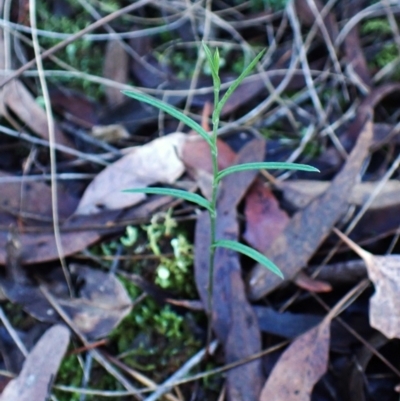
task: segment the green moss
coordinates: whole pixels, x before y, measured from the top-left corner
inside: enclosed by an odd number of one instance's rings
[[[374,59],[374,63],[379,67],[381,68],[385,66],[399,57],[399,51],[395,43],[389,43],[384,45],[381,51],[376,55]]]
[[[364,34],[389,34],[392,32],[388,20],[384,18],[377,18],[373,19],[367,20],[361,24],[361,33]]]
[[[79,39],[57,53],[57,57],[79,71],[90,74],[102,76],[103,58],[103,53],[102,44],[95,42],[90,42],[83,39]],[[89,14],[82,8],[76,7],[76,1],[68,0],[73,10],[73,16],[66,17],[61,15],[53,15],[47,2],[43,1],[38,2],[38,28],[46,31],[73,34],[78,32],[92,23],[93,21]],[[103,90],[101,86],[81,79],[70,77],[58,77],[56,82],[62,82],[66,83],[71,87],[85,92],[87,95],[99,99],[103,94]],[[43,36],[39,36],[40,45],[48,49],[61,41],[58,39],[54,39]],[[46,59],[45,64],[46,69],[54,68],[54,63]]]
[[[57,374],[57,384],[61,384],[76,387],[80,387],[82,381],[83,373],[82,368],[76,355],[68,355],[64,357]],[[80,395],[77,393],[67,393],[60,391],[56,391],[58,401],[79,401]]]

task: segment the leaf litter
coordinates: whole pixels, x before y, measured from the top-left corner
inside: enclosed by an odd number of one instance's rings
[[[289,281],[306,290],[294,293],[290,284],[272,293],[280,283],[269,276],[257,286],[246,285],[254,304],[247,300],[243,276],[255,277],[248,260],[225,248],[217,251],[219,261],[215,297],[214,329],[223,347],[213,360],[236,361],[253,354],[283,338],[299,337],[285,353],[237,367],[227,374],[227,399],[257,399],[267,378],[266,388],[277,383],[290,392],[289,385],[299,383],[297,397],[323,399],[319,393],[329,352],[330,370],[344,381],[334,386],[331,372],[326,372],[331,399],[351,394],[350,398],[369,399],[375,388],[393,389],[400,381],[386,375],[385,382],[368,373],[378,354],[396,355],[393,341],[375,342],[376,328],[390,338],[398,336],[397,314],[386,311],[396,307],[396,278],[386,266],[392,255],[373,256],[376,266],[388,274],[376,281],[375,294],[359,300],[347,321],[379,351],[373,352],[332,323],[332,340],[329,346],[329,319],[316,312],[309,293],[330,290],[326,299],[336,303],[341,289],[358,284],[366,275],[365,263],[343,260],[341,247],[331,265],[303,267],[320,263],[330,252],[332,227],[352,218],[352,208],[361,206],[398,148],[396,113],[392,113],[399,86],[391,63],[378,70],[374,61],[396,35],[388,21],[399,14],[395,4],[375,3],[371,9],[390,29],[384,33],[364,34],[365,25],[378,22],[358,19],[367,10],[360,0],[341,7],[304,0],[294,2],[305,40],[304,44],[310,70],[299,68],[297,53],[290,39],[292,34],[286,11],[239,9],[211,19],[213,41],[230,36],[240,45],[220,50],[226,67],[222,67],[222,84],[232,81],[234,64],[245,62],[250,49],[247,44],[257,30],[270,41],[264,73],[250,76],[228,101],[223,111],[224,124],[218,144],[220,168],[227,168],[243,158],[249,161],[265,161],[255,142],[237,156],[229,145],[237,139],[267,136],[267,160],[279,162],[290,158],[304,127],[317,126],[315,138],[296,157],[321,168],[325,183],[305,181],[311,176],[297,174],[282,182],[275,177],[268,186],[251,172],[224,178],[220,198],[220,239],[243,239],[275,259]],[[60,181],[59,206],[62,246],[76,280],[76,296],[69,298],[57,261],[58,254],[51,225],[52,217],[50,187],[43,181],[24,182],[23,175],[49,173],[47,153],[26,142],[21,155],[15,151],[21,140],[2,142],[0,166],[2,173],[0,260],[8,269],[1,279],[4,295],[47,324],[58,324],[60,312],[81,335],[80,341],[89,348],[88,338],[106,337],[130,311],[132,300],[114,276],[75,260],[77,251],[121,233],[128,224],[139,225],[157,211],[172,205],[170,197],[124,198],[119,188],[162,184],[199,189],[206,197],[209,193],[210,169],[206,141],[184,134],[180,140],[175,140],[176,124],[152,108],[121,96],[120,89],[133,77],[143,89],[181,109],[185,108],[199,122],[202,116],[194,114],[213,99],[209,78],[202,69],[179,77],[187,61],[197,57],[194,46],[199,30],[178,8],[174,14],[155,3],[151,6],[166,25],[141,33],[144,9],[134,23],[121,21],[121,29],[134,36],[126,41],[127,52],[112,46],[115,38],[109,35],[106,56],[98,63],[106,80],[102,98],[92,99],[69,83],[50,76],[52,105],[56,113],[56,143],[76,148],[109,166],[100,173],[97,164],[58,153],[58,171],[98,175],[90,185]],[[40,95],[31,76],[20,76],[2,87],[0,110],[6,125],[48,139],[46,115],[38,103]],[[380,249],[379,238],[392,238],[397,226],[398,190],[395,176],[353,231],[357,242]],[[202,238],[207,238],[207,224],[200,215],[196,224],[196,256],[205,260],[196,277],[200,297],[204,303],[207,250],[202,248]],[[12,65],[17,69],[28,52],[18,36],[13,36]],[[160,303],[168,302],[180,308],[200,305],[198,299],[183,300],[176,294],[162,295]],[[202,393],[206,385],[199,382],[188,390],[180,399],[217,399]],[[159,45],[163,28],[191,43]],[[348,157],[331,145],[326,135],[330,125]],[[357,371],[356,392],[352,392],[343,362],[349,364],[349,371]],[[177,214],[194,220],[193,207],[181,202]],[[321,118],[315,98],[310,101],[310,81],[328,118]],[[12,257],[7,238],[18,236],[20,250]],[[129,392],[137,391],[130,382],[106,365]],[[121,185],[121,169],[135,181]],[[18,21],[28,21],[25,7],[18,11]],[[374,303],[383,293],[384,313]],[[361,348],[368,349],[373,358],[354,353]],[[2,41],[1,60],[3,71],[6,60]],[[103,364],[102,352],[90,351]],[[214,6],[228,11],[231,2]],[[157,286],[147,296],[163,294]],[[362,373],[353,361],[360,356]],[[358,322],[370,314],[371,324]],[[275,360],[277,373],[268,375]],[[133,351],[139,340],[131,335]],[[10,184],[17,170],[19,182]],[[130,156],[125,151],[138,144]],[[32,350],[27,362],[37,358]],[[382,315],[393,317],[384,323]],[[191,80],[199,71],[197,83]],[[99,148],[111,153],[98,154]],[[337,348],[343,361],[338,363]],[[60,350],[52,341],[49,347]],[[58,370],[55,364],[50,375]]]

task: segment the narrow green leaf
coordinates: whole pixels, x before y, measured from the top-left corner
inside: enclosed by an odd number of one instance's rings
[[[141,93],[137,92],[127,91],[122,91],[122,93],[128,96],[140,101],[151,105],[167,113],[181,121],[191,128],[204,138],[211,148],[213,148],[213,144],[209,135],[201,126],[189,117],[184,114],[176,108],[166,103],[146,94]]]
[[[212,54],[210,49],[203,40],[202,42],[203,48],[211,71],[214,84],[214,86],[219,84],[220,81],[218,73],[219,67],[219,55],[218,50],[215,51],[214,56]],[[214,59],[216,54],[218,54],[218,60]]]
[[[202,45],[206,56],[206,58],[211,70],[214,70],[214,62],[212,54],[210,49],[204,41],[202,41]]]
[[[219,52],[218,48],[216,48],[214,53],[213,60],[214,66],[217,74],[218,74],[220,65],[220,59]]]
[[[277,275],[283,279],[284,277],[280,269],[270,260],[262,254],[254,249],[250,247],[235,241],[225,240],[219,240],[214,243],[212,247],[222,247],[236,251],[241,253],[253,259],[264,266]]]
[[[229,174],[237,172],[245,171],[249,170],[272,169],[298,170],[312,172],[321,172],[313,166],[303,164],[282,162],[256,162],[254,163],[248,163],[237,165],[231,166],[227,168],[220,171],[217,176],[217,181],[219,181],[224,177]]]
[[[231,95],[244,79],[251,71],[262,57],[265,53],[265,49],[259,53],[240,75],[233,83],[229,88],[223,97],[218,104],[216,108],[218,110],[218,114],[220,114],[224,105]]]
[[[209,201],[203,197],[197,194],[193,194],[193,193],[182,190],[174,189],[170,188],[150,187],[152,188],[139,188],[123,190],[123,192],[134,193],[141,193],[150,194],[165,195],[183,199],[189,201],[207,209],[207,210],[211,211],[211,206]]]

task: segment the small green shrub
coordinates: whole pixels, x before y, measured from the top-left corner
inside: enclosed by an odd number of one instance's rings
[[[192,202],[207,210],[210,218],[211,233],[210,244],[210,256],[208,286],[208,305],[207,309],[209,322],[211,322],[215,248],[221,247],[242,253],[260,263],[277,275],[283,277],[281,272],[275,264],[259,252],[252,248],[235,241],[216,239],[217,209],[217,196],[220,181],[227,175],[249,170],[270,169],[287,169],[309,171],[319,171],[311,166],[291,163],[273,163],[267,162],[243,164],[229,167],[219,172],[217,160],[218,155],[217,142],[217,134],[221,112],[226,102],[234,91],[264,55],[264,51],[258,54],[250,64],[234,82],[220,100],[220,88],[221,84],[219,75],[220,59],[218,49],[213,53],[204,42],[203,49],[212,74],[214,90],[214,110],[212,116],[213,130],[211,134],[207,132],[196,122],[175,108],[164,102],[139,92],[123,91],[126,95],[140,101],[151,105],[169,114],[184,123],[195,131],[206,141],[209,146],[212,159],[213,172],[212,183],[212,195],[210,201],[200,195],[181,190],[169,188],[143,188],[127,189],[126,192],[136,192],[172,196]],[[209,323],[208,341],[210,341],[211,333],[211,323]]]

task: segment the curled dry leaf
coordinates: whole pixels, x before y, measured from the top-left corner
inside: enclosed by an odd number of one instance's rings
[[[394,255],[376,256],[364,250],[337,229],[333,229],[335,233],[355,252],[363,259],[366,265],[369,277],[375,287],[375,292],[370,301],[369,317],[371,326],[381,332],[388,338],[400,338],[400,300],[399,296],[400,290],[400,255],[392,254]]]
[[[80,331],[91,339],[101,338],[107,336],[131,310],[132,302],[124,287],[115,276],[107,273],[84,266],[72,265],[70,269],[76,281],[82,285],[76,298],[69,298],[67,289],[63,283],[61,268],[56,270],[46,277],[40,277],[56,300]],[[0,285],[6,297],[12,302],[21,305],[26,312],[37,319],[44,322],[56,323],[60,321],[58,314],[49,303],[38,286],[25,278],[21,277],[17,280],[12,278],[0,278]]]
[[[89,185],[84,193],[75,214],[94,214],[106,209],[119,209],[133,206],[144,199],[146,195],[139,193],[122,193],[126,189],[142,188],[157,183],[171,184],[184,173],[184,166],[180,158],[181,150],[188,136],[182,133],[175,133],[170,135],[156,139],[145,145],[136,148],[126,155],[100,172],[97,176]]]
[[[30,353],[25,361],[20,375],[9,383],[4,390],[0,397],[0,401],[46,401],[48,398],[49,388],[57,372],[63,356],[65,354],[69,341],[69,331],[66,327],[59,325],[55,325],[47,331],[40,339]]]

